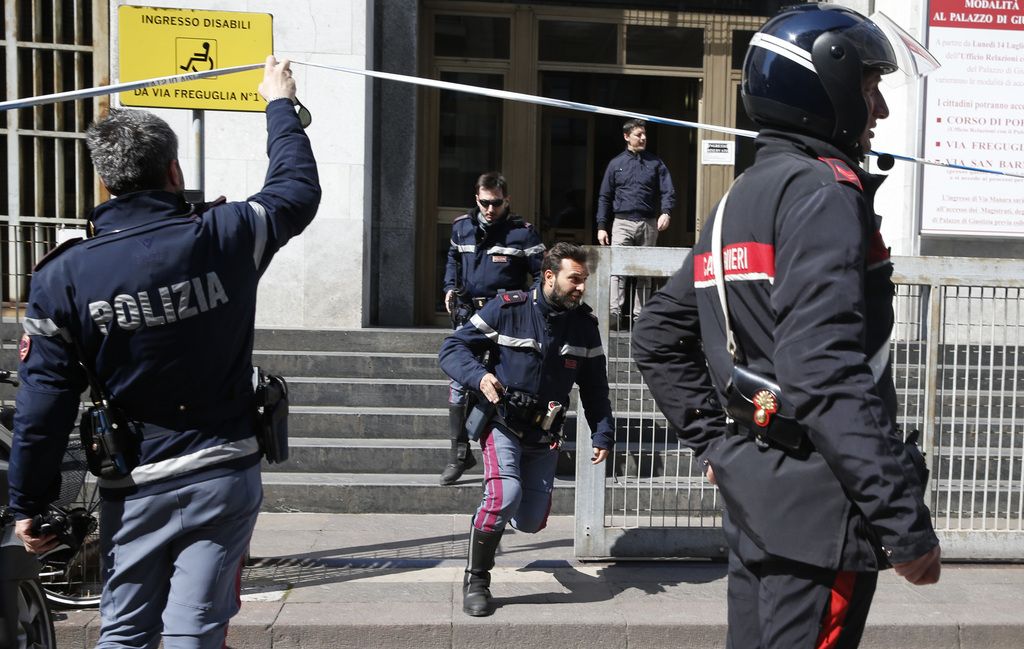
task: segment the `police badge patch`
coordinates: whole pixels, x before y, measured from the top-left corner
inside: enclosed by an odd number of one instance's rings
[[[19,342],[18,348],[20,361],[23,362],[28,358],[31,347],[31,341],[30,336],[24,332]]]

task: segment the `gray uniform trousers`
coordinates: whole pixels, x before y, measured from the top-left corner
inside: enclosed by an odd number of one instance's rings
[[[485,493],[473,519],[474,527],[485,532],[501,532],[509,522],[517,530],[529,533],[536,533],[545,527],[550,510],[553,485],[558,455],[558,450],[546,445],[522,444],[517,436],[498,426],[491,425],[481,439],[484,468]]]
[[[125,501],[104,501],[101,506],[101,547],[105,580],[101,601],[101,632],[96,649],[157,648],[162,636],[164,649],[219,649],[224,646],[229,619],[238,612],[241,569],[262,500],[260,464],[245,469],[164,492]]]

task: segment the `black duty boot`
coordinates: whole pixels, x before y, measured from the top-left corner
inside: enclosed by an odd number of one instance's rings
[[[451,443],[450,459],[440,478],[440,485],[450,485],[455,483],[465,471],[476,465],[476,461],[470,448],[469,442],[465,428],[465,407],[461,405],[449,405],[449,431]]]
[[[494,565],[494,556],[503,532],[483,532],[472,526],[469,542],[469,549],[466,569],[464,579],[464,590],[463,611],[468,615],[477,617],[492,615],[492,598],[489,590],[490,582],[490,571]]]

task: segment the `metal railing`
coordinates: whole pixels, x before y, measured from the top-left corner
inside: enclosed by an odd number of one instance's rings
[[[896,292],[894,304],[896,323],[891,344],[895,382],[900,401],[898,423],[904,431],[918,430],[931,473],[926,495],[943,545],[943,558],[966,560],[1024,560],[1024,397],[1017,396],[1024,385],[1024,262],[1013,260],[919,257],[894,257]],[[589,430],[584,417],[577,417],[576,516],[576,556],[582,558],[621,557],[725,557],[726,549],[721,529],[721,500],[694,464],[691,452],[679,444],[651,397],[630,355],[630,331],[609,331],[608,313],[608,279],[612,274],[665,280],[681,266],[688,249],[606,247],[592,249],[593,262],[587,297],[597,313],[608,352],[612,405],[616,414],[618,443],[614,459],[607,468],[590,466]]]

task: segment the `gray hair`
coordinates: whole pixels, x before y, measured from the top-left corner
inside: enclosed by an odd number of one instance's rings
[[[116,196],[131,192],[143,190],[165,189],[168,166],[177,158],[178,144],[176,134],[164,120],[147,111],[111,109],[109,115],[104,119],[91,125],[86,132],[86,140],[95,169],[110,193]]]

